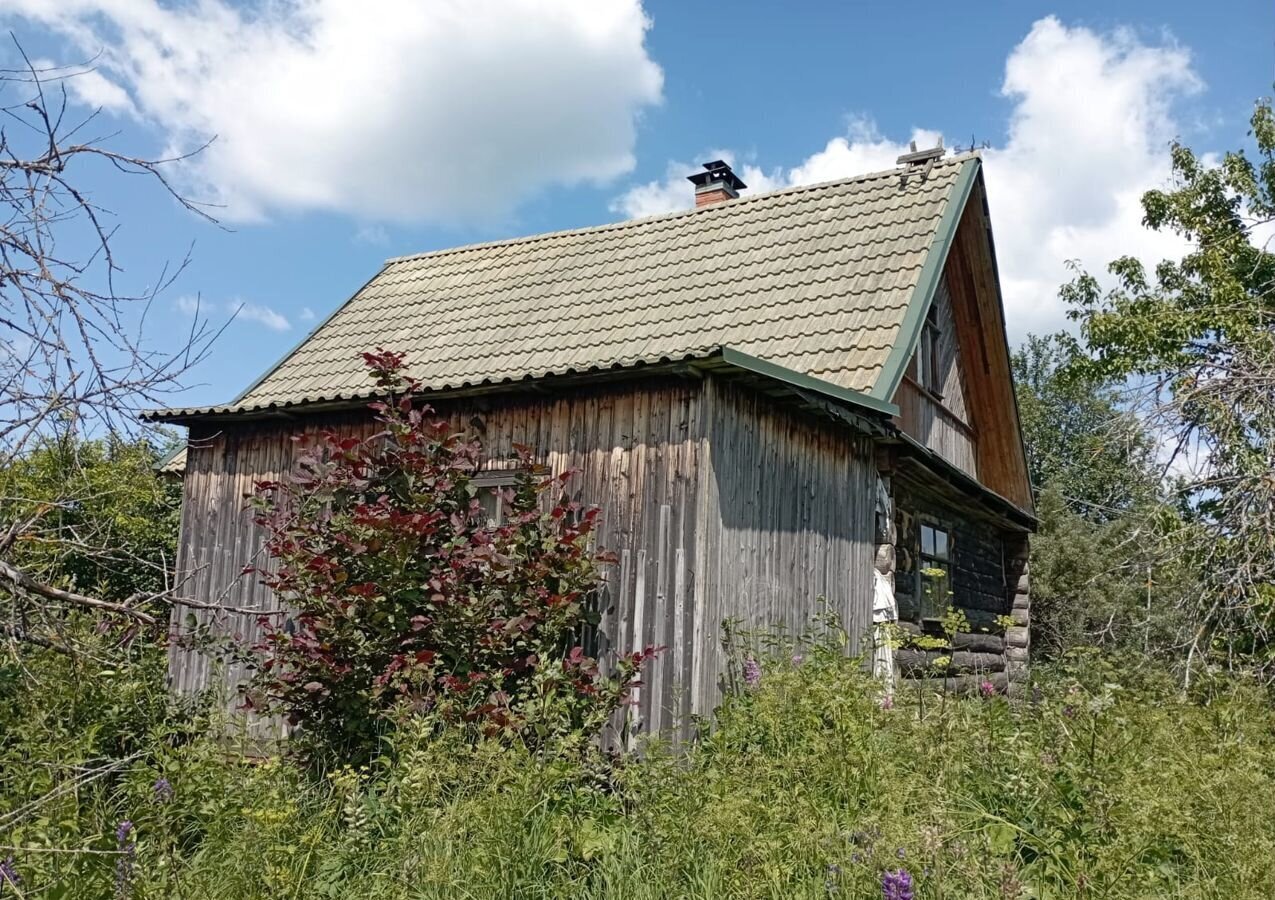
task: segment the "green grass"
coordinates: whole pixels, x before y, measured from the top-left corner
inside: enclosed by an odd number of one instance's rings
[[[831,651],[814,650],[801,666],[768,661],[760,689],[729,701],[710,737],[680,756],[652,744],[640,759],[542,758],[487,742],[474,747],[454,736],[400,735],[389,759],[364,771],[315,776],[288,762],[228,758],[225,746],[156,729],[149,751],[116,779],[104,779],[0,836],[23,876],[23,897],[111,897],[114,891],[116,823],[126,817],[136,823],[134,897],[623,898],[881,897],[880,872],[904,866],[917,878],[917,898],[1275,898],[1275,727],[1268,695],[1237,682],[1217,682],[1187,697],[1153,673],[1112,672],[1094,658],[1071,670],[1039,671],[1036,702],[901,693],[894,709],[881,709],[878,685]],[[35,788],[17,774],[16,739],[2,756],[0,810]],[[151,786],[162,773],[175,788],[171,802],[157,802]],[[108,851],[104,853],[39,852],[51,847]]]

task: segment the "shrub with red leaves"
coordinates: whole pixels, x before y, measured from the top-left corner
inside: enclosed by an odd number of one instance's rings
[[[367,758],[382,735],[405,717],[429,711],[441,723],[465,723],[476,734],[514,736],[537,744],[569,734],[588,739],[625,700],[643,662],[656,648],[619,658],[608,677],[577,642],[591,622],[590,606],[601,585],[600,565],[610,560],[589,546],[598,510],[552,499],[562,480],[532,476],[528,451],[520,448],[523,467],[516,487],[503,491],[504,522],[488,524],[473,480],[481,450],[412,400],[418,385],[402,373],[403,356],[385,350],[364,356],[373,377],[388,398],[370,405],[381,428],[364,439],[325,433],[301,454],[295,471],[281,480],[258,483],[253,501],[257,522],[268,531],[267,550],[274,564],[257,570],[290,610],[287,620],[264,618],[257,670],[246,691],[247,704],[298,723],[310,753],[333,759]]]

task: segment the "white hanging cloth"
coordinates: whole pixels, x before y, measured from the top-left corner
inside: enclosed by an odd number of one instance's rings
[[[894,690],[895,674],[894,652],[888,641],[889,623],[897,622],[897,607],[893,590],[887,579],[878,571],[874,571],[874,595],[873,614],[875,647],[873,658],[873,674],[883,681],[886,695],[891,696]]]
[[[874,634],[873,675],[882,680],[886,697],[892,696],[895,684],[895,664],[893,648],[889,644],[889,624],[897,622],[898,612],[893,586],[890,580],[874,567],[873,629]],[[890,544],[894,543],[893,505],[891,496],[883,478],[877,477],[877,510],[881,525],[881,537]]]

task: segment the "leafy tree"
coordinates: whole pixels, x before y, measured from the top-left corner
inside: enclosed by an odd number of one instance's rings
[[[162,454],[147,439],[127,440],[115,437],[87,441],[65,436],[44,441],[0,471],[0,496],[12,499],[0,521],[6,553],[12,564],[45,585],[123,605],[140,596],[154,596],[169,590],[179,518],[180,483],[156,472]],[[0,594],[3,626],[7,635],[48,648],[66,649],[73,638],[82,641],[91,629],[79,628],[84,611],[28,601],[22,593]]]
[[[1183,582],[1178,562],[1162,553],[1165,532],[1181,525],[1174,509],[1165,506],[1153,441],[1142,421],[1124,406],[1119,388],[1081,366],[1088,357],[1073,336],[1060,334],[1046,338],[1031,336],[1012,358],[1018,400],[1040,528],[1032,543],[1032,647],[1037,660],[1055,658],[1078,646],[1098,644],[1157,653],[1176,644],[1179,619],[1172,608]]]
[[[1115,387],[1092,374],[1075,372],[1075,364],[1085,358],[1083,350],[1071,335],[1060,334],[1049,337],[1030,336],[1011,359],[1032,485],[1038,492],[1052,487],[1077,514],[1096,522],[1107,521],[1154,496],[1159,481],[1154,464],[1154,445],[1143,424],[1121,406],[1119,394]]]
[[[510,515],[499,526],[487,523],[472,479],[481,449],[414,404],[415,381],[401,374],[402,356],[383,351],[365,357],[387,400],[373,404],[380,431],[364,439],[325,434],[320,444],[305,451],[292,475],[256,486],[257,521],[267,529],[271,565],[261,572],[265,581],[288,606],[292,619],[264,618],[263,658],[250,687],[249,701],[303,725],[302,738],[319,758],[362,759],[374,750],[380,734],[408,715],[429,711],[446,721],[469,723],[476,732],[520,737],[533,744],[574,736],[589,739],[622,703],[643,659],[656,648],[622,657],[610,679],[577,642],[590,622],[590,602],[601,587],[599,565],[609,559],[589,546],[597,511],[559,502],[546,512],[542,501],[561,479],[535,479],[528,471],[503,498]]]
[[[1076,370],[1098,379],[1128,381],[1140,390],[1139,413],[1170,450],[1194,464],[1179,486],[1182,504],[1196,527],[1179,530],[1173,551],[1191,559],[1204,584],[1188,610],[1194,627],[1187,661],[1206,650],[1229,663],[1244,659],[1268,668],[1275,663],[1271,629],[1275,621],[1275,371],[1275,259],[1263,237],[1275,217],[1275,119],[1269,102],[1259,102],[1251,120],[1257,162],[1242,152],[1228,153],[1213,166],[1179,143],[1172,146],[1174,185],[1143,196],[1144,222],[1151,229],[1172,231],[1190,242],[1182,259],[1162,262],[1151,276],[1137,260],[1125,256],[1110,265],[1117,284],[1105,293],[1093,277],[1084,273],[1063,290],[1093,356]]]

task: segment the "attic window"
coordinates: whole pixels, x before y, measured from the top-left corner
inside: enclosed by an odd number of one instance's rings
[[[941,329],[939,323],[937,305],[932,303],[927,313],[926,320],[917,353],[918,369],[918,378],[922,386],[936,397],[941,398],[943,386],[941,359],[942,354]]]

